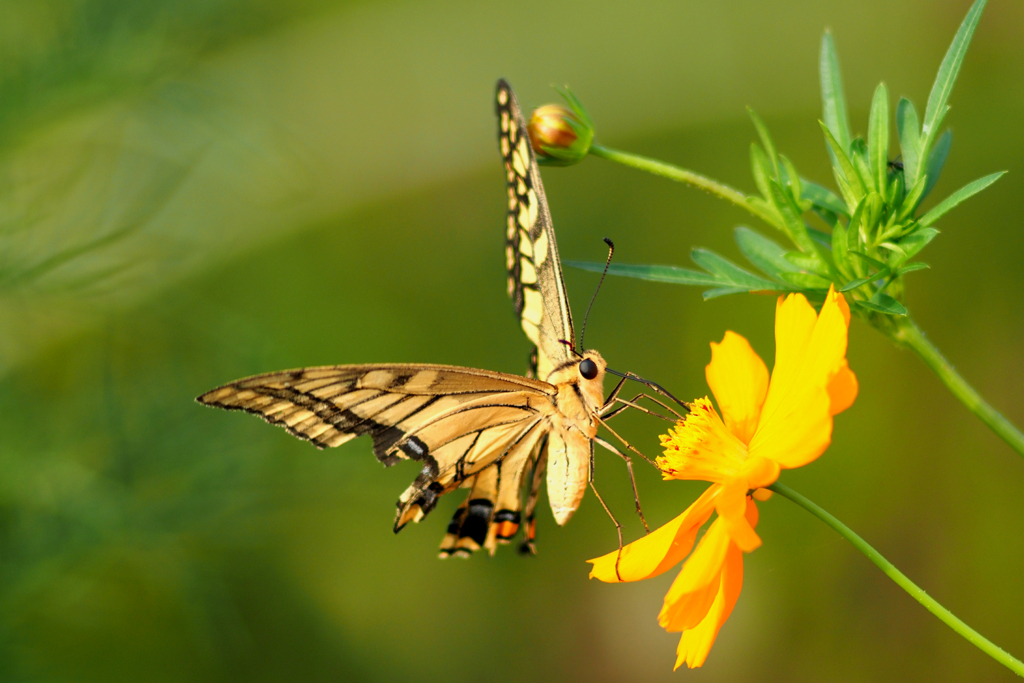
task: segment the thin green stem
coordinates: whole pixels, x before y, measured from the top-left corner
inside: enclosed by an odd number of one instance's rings
[[[913,350],[962,403],[1020,455],[1024,457],[1024,435],[1005,417],[978,394],[943,356],[939,350],[929,341],[921,329],[908,317],[903,317],[897,321],[891,335],[896,342]]]
[[[613,149],[595,143],[590,146],[589,154],[627,166],[699,188],[728,201],[773,225],[776,223],[774,217],[766,214],[757,207],[749,203],[743,193],[731,187],[686,169],[653,159],[634,154]]]
[[[1018,675],[1024,677],[1024,664],[971,628],[916,585],[868,543],[835,517],[802,495],[782,484],[777,482],[768,488],[796,503],[827,524],[847,540],[872,561],[887,576],[950,628],[997,661]]]

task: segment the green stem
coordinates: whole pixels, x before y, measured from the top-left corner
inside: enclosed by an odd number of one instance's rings
[[[910,580],[868,543],[840,521],[810,500],[786,486],[777,482],[768,488],[793,501],[830,526],[873,562],[886,575],[939,619],[971,643],[1018,675],[1024,677],[1024,663],[1015,658],[972,629]]]
[[[896,342],[913,350],[962,403],[1020,455],[1024,457],[1024,435],[1006,418],[981,397],[964,379],[942,355],[940,351],[929,341],[921,329],[907,316],[899,319],[891,335]]]
[[[742,208],[772,225],[776,225],[774,217],[765,214],[747,201],[747,197],[740,191],[689,170],[656,160],[638,155],[613,149],[594,143],[589,150],[590,154],[656,175],[697,187],[728,201]]]

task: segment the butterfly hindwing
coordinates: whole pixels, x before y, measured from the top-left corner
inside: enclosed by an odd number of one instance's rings
[[[543,421],[538,421],[520,434],[503,456],[462,485],[471,489],[462,505],[455,512],[441,545],[441,556],[467,556],[483,546],[493,553],[498,543],[508,543],[517,533],[520,526],[524,475],[535,461],[550,430]]]
[[[524,332],[537,349],[536,376],[544,380],[552,369],[571,358],[571,352],[562,341],[572,341],[574,337],[571,313],[565,289],[551,217],[539,171],[529,137],[525,120],[515,95],[507,81],[499,80],[496,92],[496,108],[499,124],[499,145],[505,168],[507,192],[506,243],[506,264],[508,272],[508,289]]]
[[[400,497],[396,531],[409,521],[418,521],[435,506],[438,497],[477,475],[499,460],[540,424],[542,417],[536,406],[548,403],[554,388],[545,383],[512,375],[450,366],[406,364],[383,364],[314,367],[266,374],[239,380],[206,393],[196,400],[207,405],[253,413],[322,448],[336,446],[364,433],[372,436],[375,456],[387,466],[406,458],[423,463],[423,469],[415,481]]]

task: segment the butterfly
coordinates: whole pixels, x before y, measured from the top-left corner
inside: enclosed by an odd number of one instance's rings
[[[311,367],[264,374],[235,381],[201,395],[196,401],[209,406],[252,413],[321,448],[336,447],[356,437],[370,434],[375,456],[388,467],[406,458],[423,466],[417,477],[398,499],[394,530],[397,534],[408,522],[420,522],[436,505],[439,497],[460,487],[470,490],[451,520],[441,546],[441,556],[466,556],[482,547],[493,553],[498,544],[512,541],[525,517],[523,549],[534,552],[535,508],[544,479],[554,519],[563,526],[577,509],[591,480],[594,442],[630,459],[597,435],[598,426],[616,405],[625,376],[621,380],[607,400],[602,389],[608,365],[596,350],[576,351],[573,324],[549,209],[523,114],[509,83],[499,80],[496,91],[499,141],[507,183],[506,252],[508,290],[524,332],[534,346],[528,377],[454,366],[421,364],[376,364]]]

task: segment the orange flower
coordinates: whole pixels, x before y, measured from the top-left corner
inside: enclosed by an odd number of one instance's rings
[[[689,555],[699,530],[716,511],[718,515],[670,588],[658,621],[668,632],[682,632],[676,668],[685,662],[691,668],[702,665],[722,625],[733,609],[742,585],[742,553],[755,550],[762,542],[754,530],[759,512],[752,498],[765,501],[772,493],[763,489],[776,481],[781,470],[803,466],[820,456],[831,442],[832,416],[850,407],[857,395],[858,383],[845,358],[850,311],[842,295],[830,290],[818,315],[801,293],[778,299],[776,314],[776,361],[770,382],[766,366],[743,337],[727,331],[721,343],[712,343],[712,359],[706,370],[707,380],[721,410],[721,418],[707,397],[693,401],[689,415],[661,439],[664,453],[657,461],[666,479],[704,480],[714,483],[683,514],[645,537],[593,561],[591,577],[608,582],[633,581],[653,577],[670,569]]]

